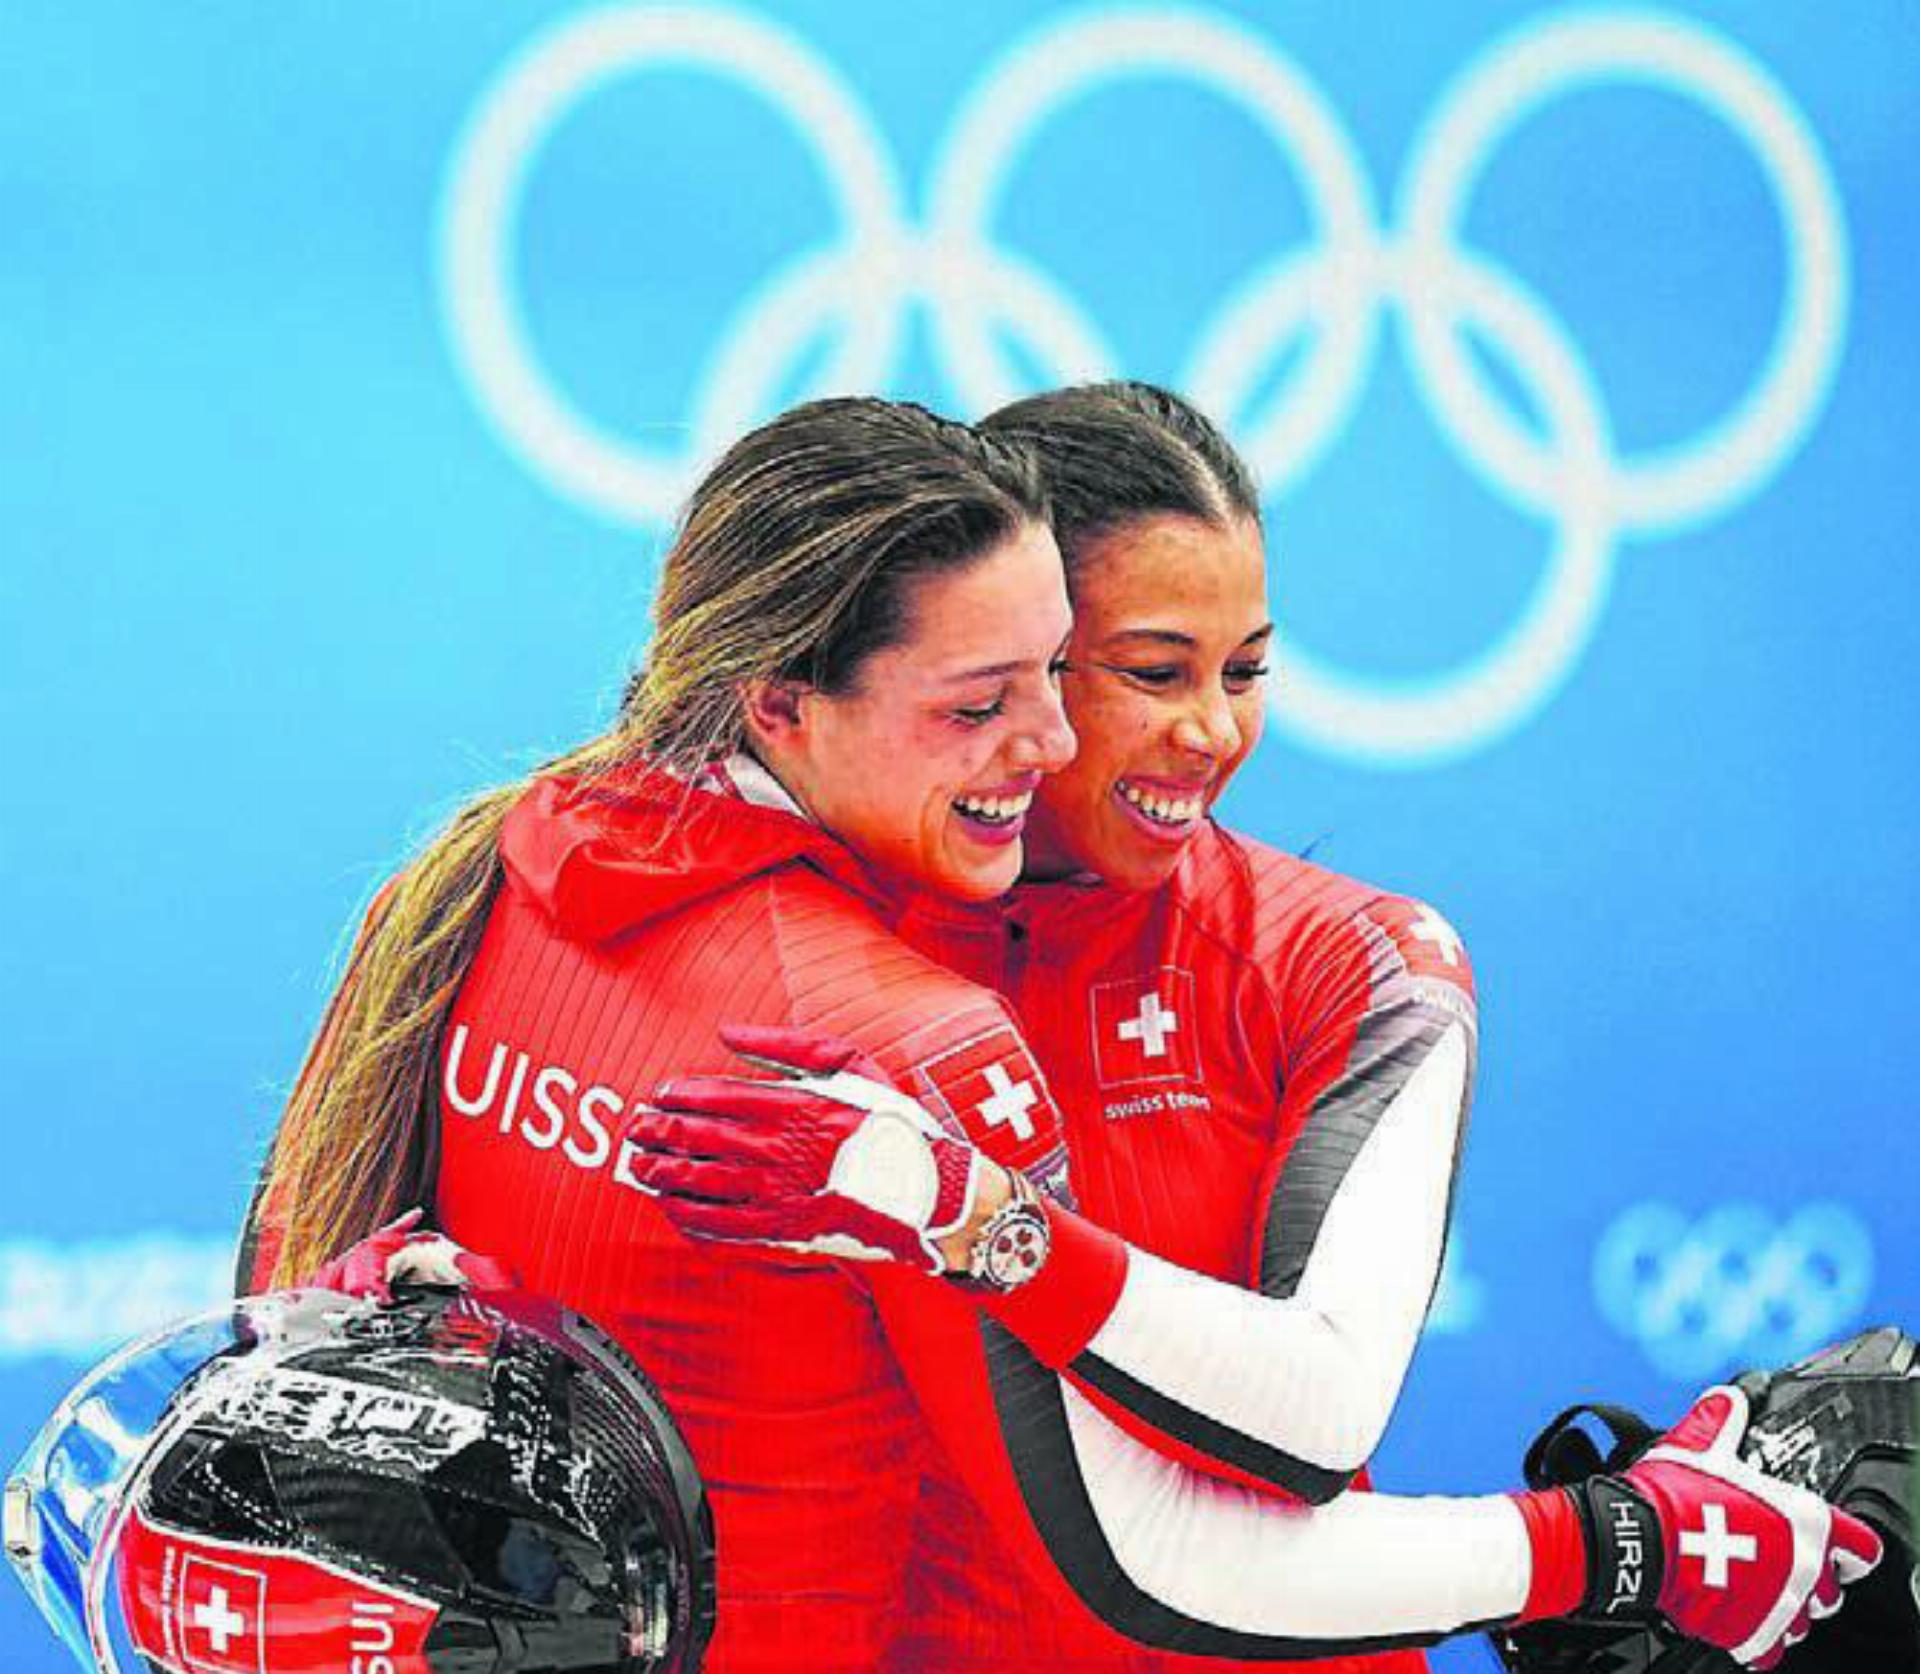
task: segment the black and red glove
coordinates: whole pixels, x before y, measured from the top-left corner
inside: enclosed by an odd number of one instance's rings
[[[879,1065],[850,1043],[792,1029],[730,1026],[720,1030],[722,1040],[745,1059],[777,1073],[777,1080],[705,1075],[664,1082],[625,1132],[642,1149],[633,1154],[632,1171],[681,1231],[705,1239],[763,1244],[852,1259],[899,1261],[938,1275],[948,1270],[938,1242],[968,1222],[979,1196],[981,1170],[993,1165],[892,1085]]]
[[[312,1286],[390,1304],[395,1284],[497,1290],[514,1288],[517,1281],[511,1269],[493,1258],[471,1252],[439,1233],[417,1230],[425,1212],[415,1207],[326,1263],[305,1282]]]
[[[1665,1618],[1688,1637],[1723,1649],[1750,1668],[1769,1669],[1821,1619],[1840,1608],[1842,1587],[1868,1575],[1881,1556],[1881,1540],[1868,1526],[1809,1491],[1771,1478],[1737,1456],[1750,1414],[1747,1395],[1724,1385],[1703,1393],[1683,1419],[1640,1458],[1618,1474],[1593,1476],[1573,1486],[1518,1496],[1532,1538],[1535,1572],[1528,1616],[1573,1612],[1580,1619],[1614,1622]]]

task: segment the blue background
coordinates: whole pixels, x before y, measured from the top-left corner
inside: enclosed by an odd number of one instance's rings
[[[599,727],[636,653],[666,520],[625,516],[556,489],[490,418],[449,329],[439,239],[463,134],[519,56],[578,14],[556,5],[110,8],[18,0],[0,31],[0,693],[12,766],[0,788],[0,1109],[0,1455],[10,1460],[65,1385],[118,1335],[208,1293],[345,931],[376,881],[464,795]],[[1702,1381],[1873,1320],[1920,1318],[1912,955],[1916,909],[1915,393],[1920,14],[1896,0],[1668,8],[1767,69],[1800,112],[1839,197],[1848,263],[1840,356],[1785,456],[1684,526],[1613,529],[1612,584],[1583,647],[1507,722],[1410,761],[1277,727],[1231,797],[1230,817],[1256,834],[1440,903],[1474,950],[1484,1010],[1482,1077],[1447,1286],[1380,1466],[1391,1486],[1456,1492],[1507,1485],[1533,1427],[1565,1400],[1604,1395],[1668,1414]],[[840,226],[816,165],[781,117],[736,82],[678,70],[620,77],[567,111],[528,170],[511,259],[526,328],[555,383],[609,435],[680,450],[713,355],[752,289]],[[1691,446],[1755,378],[1780,317],[1793,233],[1738,133],[1674,92],[1629,79],[1568,90],[1512,130],[1476,179],[1463,238],[1533,292],[1591,373],[1618,454]],[[1237,106],[1167,74],[1101,86],[1053,113],[1004,179],[994,237],[1078,302],[1126,373],[1174,382],[1237,282],[1314,236],[1300,177]],[[1503,494],[1433,410],[1390,325],[1343,427],[1268,513],[1285,638],[1382,688],[1459,668],[1500,636],[1543,571],[1553,520]],[[1187,14],[1237,23],[1309,78],[1352,139],[1382,225],[1446,86],[1538,7],[1351,0]],[[863,102],[916,227],[958,107],[1045,18],[1005,3],[913,12],[863,2],[784,6],[780,22]],[[1595,1274],[1609,1230],[1649,1203],[1665,1216],[1634,1284],[1668,1284],[1673,1327],[1608,1302]],[[885,379],[889,390],[967,408],[920,312]],[[0,1587],[0,1637],[21,1674],[60,1666],[16,1589]],[[1477,361],[1522,425],[1535,399],[1496,341]],[[766,382],[774,404],[812,390],[820,346]],[[1003,327],[1033,382],[1063,371]],[[1260,384],[1283,389],[1305,357],[1297,341]]]

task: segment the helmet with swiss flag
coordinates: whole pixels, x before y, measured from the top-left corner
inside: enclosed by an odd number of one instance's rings
[[[390,1305],[308,1289],[249,1298],[141,1340],[100,1366],[59,1406],[5,1487],[5,1547],[30,1593],[84,1667],[112,1674],[304,1674],[313,1669],[355,1674],[694,1674],[713,1623],[712,1523],[691,1456],[655,1388],[604,1334],[562,1306],[517,1294],[406,1291]]]

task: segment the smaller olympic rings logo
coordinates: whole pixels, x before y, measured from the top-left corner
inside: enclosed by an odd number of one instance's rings
[[[1061,110],[1103,86],[1144,77],[1188,79],[1256,121],[1302,188],[1312,234],[1251,273],[1200,328],[1178,385],[1230,425],[1273,497],[1284,496],[1346,432],[1391,317],[1425,402],[1461,455],[1497,494],[1552,529],[1552,554],[1516,622],[1465,664],[1415,681],[1369,680],[1295,646],[1282,648],[1277,723],[1305,744],[1383,765],[1437,762],[1489,744],[1531,718],[1565,681],[1597,626],[1620,538],[1659,536],[1720,515],[1756,492],[1797,448],[1822,407],[1846,332],[1848,250],[1838,197],[1816,140],[1786,91],[1740,47],[1700,24],[1645,9],[1551,13],[1493,44],[1446,89],[1413,146],[1390,220],[1380,217],[1357,147],[1315,84],[1263,36],[1224,16],[1181,6],[1080,11],[1027,37],[982,72],[935,157],[923,225],[911,224],[888,146],[855,90],[802,40],[763,17],[736,10],[609,6],[568,18],[523,48],[484,94],[454,149],[438,230],[442,302],[456,358],[483,411],[510,449],[559,492],[617,521],[665,525],[706,458],[765,413],[805,349],[830,336],[812,391],[889,389],[898,373],[910,308],[926,310],[943,375],[965,408],[983,411],[1029,390],[1005,345],[1011,335],[1054,382],[1122,375],[1124,363],[1076,297],[994,236],[1001,193],[1038,132]],[[732,77],[782,113],[823,170],[840,225],[831,239],[799,253],[740,301],[700,378],[685,449],[657,449],[600,428],[554,385],[526,333],[511,262],[520,197],[542,145],[571,108],[621,76],[686,68]],[[1638,458],[1620,455],[1595,377],[1562,321],[1518,278],[1462,238],[1475,181],[1507,134],[1547,103],[1597,83],[1644,82],[1696,102],[1746,142],[1778,204],[1787,240],[1785,296],[1774,341],[1751,386],[1726,414],[1688,441]],[[1541,434],[1491,385],[1469,342],[1494,348],[1541,416]],[[1301,348],[1276,398],[1248,417],[1274,366],[1296,343]]]
[[[1874,1268],[1871,1237],[1854,1212],[1833,1203],[1809,1204],[1781,1222],[1753,1205],[1724,1205],[1693,1221],[1667,1204],[1647,1203],[1628,1209],[1608,1229],[1595,1253],[1594,1280],[1599,1309],[1612,1325],[1641,1345],[1656,1368],[1679,1381],[1699,1380],[1741,1367],[1783,1365],[1834,1338],[1857,1317],[1870,1292]]]

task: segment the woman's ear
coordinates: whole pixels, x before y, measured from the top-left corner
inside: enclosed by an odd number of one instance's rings
[[[803,699],[808,689],[800,682],[782,679],[755,679],[744,682],[740,688],[744,721],[750,739],[757,748],[779,750],[796,742],[804,728]]]

